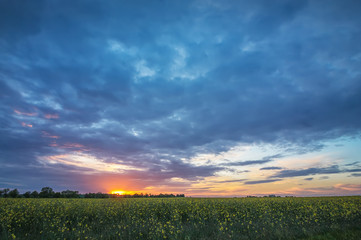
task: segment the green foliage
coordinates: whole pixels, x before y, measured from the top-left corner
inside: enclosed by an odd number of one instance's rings
[[[39,193],[37,191],[33,191],[30,195],[30,198],[38,198],[39,197]]]
[[[39,197],[42,198],[50,198],[54,197],[55,193],[52,188],[48,187],[43,187],[41,190],[40,194],[39,192]]]
[[[16,198],[20,196],[18,195],[20,195],[18,190],[16,189],[12,189],[14,190],[9,191],[8,196],[12,198]]]
[[[8,196],[8,194],[10,190],[9,188],[5,188],[7,189],[0,190],[0,197],[7,198]]]
[[[16,199],[4,198],[0,199],[0,239],[165,239],[328,239],[338,239],[344,235],[348,239],[357,239],[361,230],[361,197],[324,197],[320,198],[247,198],[225,199],[173,198],[149,198],[81,199]]]

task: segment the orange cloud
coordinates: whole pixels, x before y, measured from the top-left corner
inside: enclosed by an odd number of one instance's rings
[[[21,125],[24,127],[28,127],[32,128],[33,126],[34,125],[28,124],[24,123],[26,122],[21,122]]]
[[[46,131],[42,131],[42,136],[48,138],[52,138],[57,139],[61,137],[55,135],[51,135],[47,132]]]
[[[84,148],[85,146],[81,144],[75,143],[67,143],[63,145],[62,148]]]
[[[333,187],[340,189],[348,191],[360,192],[361,190],[361,185],[359,184],[337,184]]]
[[[58,144],[55,142],[51,142],[53,143],[49,144],[49,146],[54,147],[58,147]]]
[[[30,116],[35,116],[38,114],[36,112],[32,113],[22,112],[16,109],[14,109],[14,112],[19,115]]]
[[[62,149],[69,149],[73,152],[77,152],[80,153],[84,152],[89,151],[84,145],[76,143],[56,144],[58,143],[54,140],[48,146],[55,147]],[[59,136],[51,135],[48,133],[44,131],[43,132],[43,137],[48,138],[56,139],[60,138]]]
[[[84,145],[76,143],[66,143],[61,146],[59,146],[59,148],[64,149],[70,149],[74,152],[82,153],[83,152],[89,151],[89,149],[87,149]]]
[[[45,118],[48,119],[58,119],[59,117],[59,115],[57,114],[45,114]]]

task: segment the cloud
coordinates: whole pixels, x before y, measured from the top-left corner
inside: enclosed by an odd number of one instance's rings
[[[356,192],[356,191],[360,192],[361,190],[361,185],[359,184],[337,184],[333,187],[340,189],[348,191],[352,191]]]
[[[21,124],[23,127],[27,127],[31,128],[34,126],[32,124],[28,124],[24,122],[21,122]]]
[[[356,177],[361,177],[361,173],[354,173],[349,176]]]
[[[285,178],[303,176],[315,175],[324,174],[334,174],[352,172],[361,172],[361,169],[340,169],[338,165],[333,165],[333,166],[321,168],[312,168],[302,169],[292,170],[288,169],[282,170],[272,176],[272,177],[279,178]],[[326,179],[329,177],[325,176],[320,178],[322,179]]]
[[[19,115],[30,116],[35,116],[38,114],[36,112],[32,112],[26,113],[28,112],[22,112],[16,109],[14,109],[14,112]]]
[[[21,4],[17,2],[5,0],[0,3],[0,30],[0,37],[9,41],[13,40],[18,41],[25,35],[26,36],[38,34],[41,30],[40,23],[42,19],[43,11],[44,1],[40,0],[36,0],[30,3],[23,3]]]
[[[318,179],[321,180],[329,179],[329,176],[323,176]]]
[[[345,166],[352,166],[360,164],[360,161],[356,161],[348,164],[345,164]]]
[[[39,163],[39,157],[47,157],[71,152],[83,145],[88,154],[106,163],[123,164],[133,167],[147,169],[148,177],[161,181],[174,177],[194,179],[210,176],[227,167],[244,166],[268,163],[283,156],[277,155],[255,160],[229,162],[221,166],[195,166],[187,161],[203,152],[219,154],[237,145],[267,144],[282,145],[295,154],[321,150],[324,141],[344,137],[358,137],[361,130],[361,111],[359,107],[361,86],[360,38],[359,27],[361,5],[353,1],[341,4],[337,1],[308,1],[302,2],[278,1],[270,6],[265,0],[252,3],[227,1],[221,4],[216,1],[185,1],[168,3],[141,1],[141,4],[112,1],[80,1],[71,4],[38,0],[22,4],[7,0],[0,3],[0,141],[0,163],[11,183],[23,172],[6,166],[36,166],[32,171],[39,173],[45,170],[54,173],[56,169]],[[332,168],[327,169],[281,170],[275,177],[305,176],[343,170]],[[63,179],[78,179],[78,172],[64,167],[66,173],[57,175],[58,185]],[[50,173],[42,179],[53,179]],[[160,180],[152,172],[162,175]],[[71,142],[79,145],[70,147]]]
[[[282,181],[282,179],[269,179],[267,180],[262,180],[248,181],[244,182],[244,184],[249,185],[259,184],[268,183],[280,181]]]
[[[304,180],[309,181],[311,181],[315,178],[309,177],[311,178],[304,178]]]
[[[282,191],[279,192],[279,194],[289,195],[290,194],[297,196],[333,196],[335,195],[342,196],[359,195],[361,192],[361,185],[359,184],[335,184],[335,185],[327,187],[319,187],[305,188],[301,188],[293,187],[293,188]]]
[[[248,160],[250,161],[234,162],[233,162],[225,164],[227,166],[245,166],[250,165],[261,164],[266,163],[272,161],[270,160]]]
[[[215,183],[228,183],[239,182],[243,182],[247,180],[248,179],[234,179],[230,180],[225,180],[219,181],[215,181]]]
[[[337,165],[332,165],[334,166],[323,168],[311,168],[296,170],[284,170],[280,171],[272,176],[272,177],[283,178],[291,177],[304,176],[319,174],[325,174],[340,173],[341,171]]]
[[[343,171],[347,172],[361,172],[361,168],[357,168],[353,169],[349,169]]]
[[[262,158],[262,160],[252,160],[237,162],[232,162],[224,164],[226,166],[245,166],[250,165],[261,164],[273,161],[273,159],[277,158],[281,158],[283,156],[280,154],[275,154],[277,155],[267,156]]]
[[[260,170],[279,170],[283,168],[280,167],[262,167],[264,168],[260,168]]]
[[[58,119],[59,118],[58,114],[45,114],[45,118],[48,119]]]

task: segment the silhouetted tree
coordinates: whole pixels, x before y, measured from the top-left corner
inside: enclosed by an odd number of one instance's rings
[[[109,194],[105,194],[100,192],[97,193],[86,193],[84,196],[84,198],[109,198],[114,195]]]
[[[39,197],[39,193],[37,191],[33,191],[30,195],[31,198],[38,198]]]
[[[39,197],[42,198],[51,198],[53,197],[55,193],[52,188],[48,187],[43,187],[41,190],[40,194],[39,192]]]
[[[10,190],[9,188],[5,188],[7,189],[3,189],[2,192],[2,197],[7,198],[8,196],[8,194]]]
[[[16,189],[12,189],[14,190],[9,191],[8,196],[12,198],[16,198],[19,197],[19,191]]]
[[[62,197],[69,198],[78,198],[79,196],[79,192],[77,191],[65,190],[67,191],[62,191],[61,193]]]
[[[28,198],[32,197],[31,196],[31,192],[29,191],[25,192],[23,195],[23,197]]]
[[[61,193],[60,192],[56,192],[53,194],[53,198],[62,198],[63,197]]]
[[[21,195],[17,189],[11,190],[7,188],[7,189],[0,190],[0,197],[7,198],[7,197],[16,198],[20,197],[23,198],[81,198],[165,198],[182,197],[186,196],[183,194],[162,194],[154,195],[146,193],[139,193],[118,195],[116,194],[110,194],[98,192],[99,193],[91,193],[81,194],[77,191],[67,190],[60,192],[54,192],[52,188],[48,187],[42,187],[40,194],[36,191],[32,192],[28,191]]]

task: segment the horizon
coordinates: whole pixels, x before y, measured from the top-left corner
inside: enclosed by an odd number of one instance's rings
[[[0,2],[0,112],[0,188],[18,189],[22,193],[49,185],[56,191],[69,189],[81,192],[104,192],[119,191],[157,194],[162,193],[183,194],[194,197],[232,197],[252,195],[333,196],[350,196],[361,195],[361,13],[361,2],[352,0],[340,1],[269,1],[241,2],[206,0],[184,1],[89,1],[65,2],[36,0],[28,2],[5,0]]]
[[[79,195],[94,194],[98,193],[103,194],[120,196],[147,195],[151,195],[155,196],[163,194],[166,195],[178,195],[180,194],[185,196],[183,197],[196,198],[253,198],[272,197],[270,198],[277,197],[299,197],[304,198],[311,197],[356,197],[361,196],[361,194],[337,195],[329,194],[331,195],[289,195],[273,193],[265,195],[266,194],[257,194],[257,193],[250,195],[228,195],[224,196],[214,195],[185,195],[181,193],[163,192],[156,193],[140,192],[113,191],[109,192],[80,192],[74,189],[70,189],[62,190],[57,191],[50,187],[55,193],[60,193],[69,191],[75,192]],[[37,191],[37,189],[24,192],[19,192],[19,195],[24,195],[25,193],[29,193],[36,192],[39,194],[41,190]],[[48,196],[44,198],[60,198],[58,197],[50,197]],[[19,189],[15,188],[13,189],[7,189],[10,191]],[[6,189],[0,189],[1,194],[1,191]],[[5,197],[0,194],[0,197]],[[16,198],[22,197],[21,196],[17,196]],[[7,196],[7,198],[13,198],[8,196]],[[35,197],[38,198],[40,197]]]

